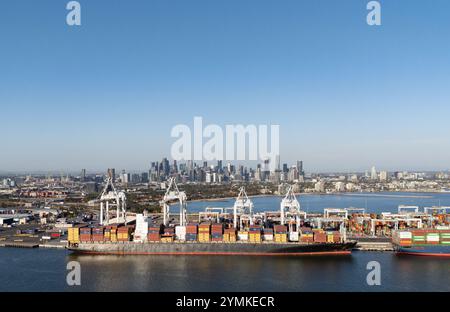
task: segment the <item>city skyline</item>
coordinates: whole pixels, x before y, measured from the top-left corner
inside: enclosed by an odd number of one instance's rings
[[[4,43],[1,57],[0,96],[3,129],[0,168],[1,172],[102,170],[113,167],[134,170],[147,167],[150,159],[159,159],[170,154],[172,128],[179,123],[191,125],[193,116],[202,116],[206,123],[213,123],[223,127],[227,124],[280,124],[280,155],[283,162],[292,163],[300,156],[313,171],[365,171],[373,165],[386,170],[447,170],[450,153],[448,131],[450,66],[448,32],[450,24],[445,12],[450,8],[448,1],[440,0],[429,3],[421,1],[382,2],[383,24],[379,28],[366,25],[366,1],[286,1],[282,4],[266,0],[257,2],[232,0],[223,3],[172,1],[136,1],[132,7],[123,2],[107,5],[110,1],[82,2],[83,23],[79,28],[65,25],[66,1],[43,0],[30,11],[26,2],[7,2],[0,14],[0,19],[5,26],[0,31]]]

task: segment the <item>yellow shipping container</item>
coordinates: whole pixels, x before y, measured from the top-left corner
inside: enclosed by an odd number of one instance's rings
[[[224,234],[223,235],[223,241],[226,242],[236,242],[236,235],[227,233],[226,233]]]
[[[112,241],[110,242],[117,242],[117,235],[115,234],[111,234],[110,240]]]
[[[261,234],[257,233],[250,233],[249,236],[249,241],[252,242],[261,242]]]
[[[275,234],[275,242],[287,242],[287,234]]]
[[[199,241],[201,242],[205,242],[210,241],[210,237],[209,233],[199,233],[198,238]]]
[[[165,243],[172,242],[173,242],[173,236],[168,236],[164,237],[165,236],[161,237],[161,242],[167,242]]]
[[[333,235],[327,235],[327,242],[334,242],[334,238]]]

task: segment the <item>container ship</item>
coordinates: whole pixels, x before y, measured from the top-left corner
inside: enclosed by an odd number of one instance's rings
[[[393,236],[393,244],[395,249],[398,254],[421,256],[450,257],[450,229],[414,229],[410,230],[396,231]]]
[[[79,253],[125,255],[129,254],[156,255],[269,255],[273,256],[286,255],[294,256],[311,255],[349,255],[357,242],[346,242],[345,228],[341,220],[336,224],[323,227],[314,228],[305,221],[306,213],[300,210],[300,205],[295,196],[292,187],[289,188],[285,197],[281,202],[279,212],[260,214],[253,212],[253,203],[246,193],[244,187],[240,188],[239,194],[232,208],[212,208],[198,214],[198,223],[187,222],[186,194],[178,189],[175,179],[171,178],[165,195],[161,203],[161,215],[151,216],[144,214],[136,214],[135,224],[127,224],[125,206],[126,201],[123,193],[116,192],[111,180],[108,180],[101,197],[99,226],[79,225],[68,229],[68,247],[71,251]],[[115,201],[117,224],[110,224],[109,213],[110,201]],[[169,202],[178,201],[180,205],[178,221],[173,216]],[[123,222],[119,224],[119,214],[122,209]],[[106,206],[106,213],[102,210]]]
[[[149,225],[146,237],[139,237],[134,226],[114,226],[97,227],[77,226],[69,229],[68,249],[76,253],[95,254],[138,255],[239,255],[272,256],[337,255],[349,255],[357,242],[344,242],[339,231],[328,231],[306,228],[300,230],[300,235],[296,232],[288,233],[288,226],[282,225],[276,225],[272,228],[263,228],[259,226],[250,226],[247,230],[237,231],[233,228],[227,228],[221,223],[202,223],[200,224],[189,224],[185,226],[165,227],[161,225]]]

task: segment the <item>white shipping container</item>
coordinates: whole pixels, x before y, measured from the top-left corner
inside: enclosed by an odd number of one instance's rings
[[[289,235],[289,240],[294,242],[299,241],[299,232],[290,232]]]
[[[175,229],[175,234],[186,234],[186,227],[184,226],[176,226]]]
[[[238,233],[238,240],[247,241],[248,239],[248,234],[246,234]]]
[[[263,240],[268,241],[273,241],[273,235],[271,234],[264,234],[263,236]]]
[[[427,236],[427,241],[432,242],[439,242],[440,240],[439,236]]]
[[[403,231],[404,232],[399,232],[398,235],[400,239],[412,239],[412,234],[411,232]]]

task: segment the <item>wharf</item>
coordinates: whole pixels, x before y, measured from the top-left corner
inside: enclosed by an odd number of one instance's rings
[[[370,237],[361,237],[351,239],[357,242],[357,244],[354,249],[356,250],[369,251],[394,251],[394,248],[390,238]]]
[[[14,242],[8,241],[10,242],[4,242],[0,243],[0,247],[6,247],[23,248],[38,248],[39,246],[39,244],[31,242]]]

